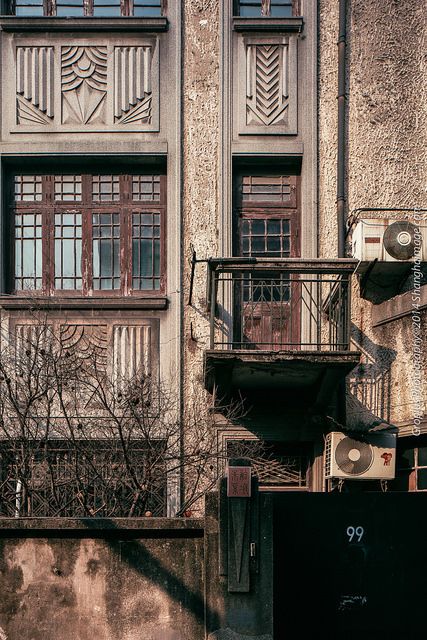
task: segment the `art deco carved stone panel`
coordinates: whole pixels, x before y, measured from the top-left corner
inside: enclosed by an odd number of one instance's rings
[[[88,40],[78,36],[74,42],[65,36],[52,35],[45,39],[42,46],[29,35],[7,40],[3,56],[3,96],[15,96],[15,113],[9,108],[4,108],[7,130],[12,133],[29,132],[57,133],[101,131],[111,132],[118,131],[154,132],[159,130],[159,42],[157,36],[129,37]]]
[[[103,46],[90,46],[86,47],[62,47],[61,56],[62,124],[70,124],[106,123],[106,112],[105,105],[107,93],[107,48]]]
[[[109,371],[115,380],[131,380],[135,375],[144,374],[157,375],[159,362],[158,321],[144,319],[137,322],[132,321],[116,324],[113,318],[106,318],[99,322],[84,321],[72,318],[65,323],[61,318],[53,319],[47,325],[39,324],[32,319],[24,322],[20,319],[10,327],[17,351],[18,360],[21,352],[43,348],[48,340],[53,340],[54,344],[72,355],[77,354],[79,358],[88,359],[101,371]]]
[[[53,47],[17,47],[16,56],[16,74],[17,124],[50,125],[54,116],[53,101]]]
[[[152,117],[152,88],[151,81],[152,47],[147,46],[143,47],[114,47],[114,112],[115,122],[122,124],[135,123],[150,124]]]
[[[237,98],[238,130],[239,135],[246,134],[297,134],[297,45],[295,36],[291,35],[284,37],[246,37],[239,34],[237,67],[235,77],[238,84]]]

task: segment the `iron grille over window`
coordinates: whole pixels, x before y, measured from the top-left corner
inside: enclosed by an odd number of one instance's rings
[[[10,13],[20,16],[33,17],[46,16],[69,17],[82,17],[86,16],[105,17],[111,17],[130,16],[146,18],[163,16],[163,0],[16,0],[12,4]]]
[[[283,18],[290,17],[294,15],[298,15],[298,9],[296,0],[237,0],[236,2],[235,11],[236,15],[249,18],[262,16],[269,17]]]
[[[29,441],[0,444],[0,517],[80,517],[87,516],[110,517],[141,517],[148,511],[157,516],[165,516],[166,472],[162,459],[163,441],[151,442],[149,446],[137,442],[129,444],[125,453],[115,442],[85,440],[71,444],[63,441],[33,442]]]
[[[254,475],[258,478],[259,486],[265,490],[303,489],[307,487],[307,472],[309,461],[308,449],[304,446],[281,442],[260,443],[255,440],[233,440],[227,442],[227,458],[245,458],[250,461]]]
[[[163,289],[163,244],[165,175],[90,175],[58,174],[53,176],[43,175],[15,175],[15,192],[12,216],[14,220],[14,271],[12,291],[33,290],[51,294],[69,291],[100,295],[104,293],[122,295],[157,292]]]

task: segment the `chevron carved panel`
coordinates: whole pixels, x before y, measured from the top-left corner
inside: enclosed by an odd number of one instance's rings
[[[287,122],[287,111],[289,104],[288,75],[288,44],[264,44],[248,45],[246,49],[247,60],[246,89],[246,124],[263,126],[282,125]]]
[[[152,93],[151,80],[152,46],[132,46],[130,47],[114,47],[114,112],[115,122],[121,124],[137,123],[150,124],[152,120]]]
[[[16,96],[17,102],[16,123],[31,125],[51,125],[54,114],[53,101],[54,89],[53,85],[54,59],[53,47],[17,47],[16,56]]]

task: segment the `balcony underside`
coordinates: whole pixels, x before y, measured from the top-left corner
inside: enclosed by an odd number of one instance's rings
[[[255,351],[233,350],[224,351],[209,350],[205,352],[204,371],[205,388],[212,393],[215,386],[222,395],[234,390],[253,391],[274,389],[295,393],[299,396],[307,396],[313,404],[326,404],[330,399],[330,395],[350,371],[359,363],[361,353],[353,351],[327,351],[323,352],[313,351]]]

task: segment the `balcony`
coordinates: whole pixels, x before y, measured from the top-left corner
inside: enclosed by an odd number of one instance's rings
[[[350,350],[350,310],[351,278],[358,262],[351,260],[314,260],[292,259],[216,258],[208,260],[208,277],[207,296],[210,315],[210,348],[205,352],[204,375],[206,388],[212,392],[215,388],[224,394],[234,389],[254,391],[268,389],[280,389],[311,398],[315,397],[316,403],[326,403],[338,384],[359,362],[360,353]]]

